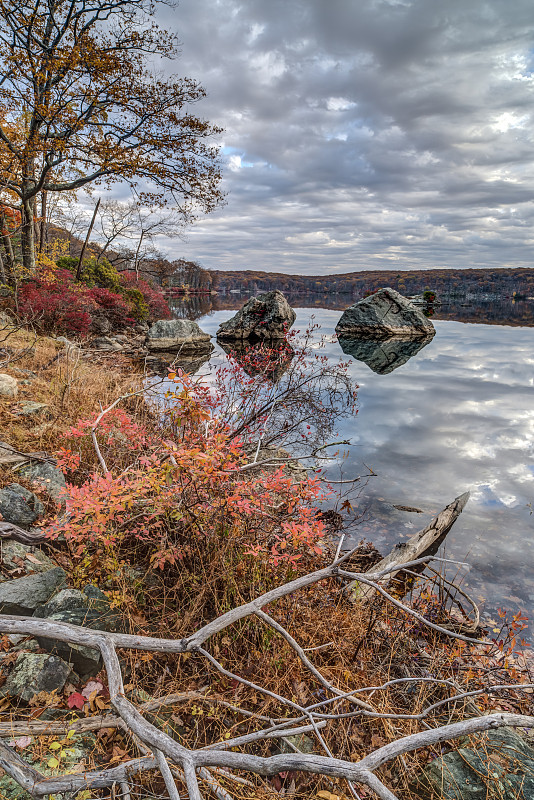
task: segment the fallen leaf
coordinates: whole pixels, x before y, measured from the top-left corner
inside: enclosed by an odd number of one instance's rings
[[[83,709],[86,701],[82,694],[75,692],[68,697],[67,702],[68,707],[72,709],[72,708]]]
[[[15,740],[8,741],[9,747],[17,747],[23,749],[30,744],[32,740],[30,736],[22,736]]]
[[[95,697],[103,688],[103,684],[98,681],[91,680],[85,686],[81,693],[83,697],[87,699],[91,699],[91,695],[95,692]]]

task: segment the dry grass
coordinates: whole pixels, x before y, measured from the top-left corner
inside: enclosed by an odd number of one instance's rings
[[[380,685],[395,678],[431,676],[453,682],[460,689],[484,684],[484,670],[492,668],[491,661],[466,650],[460,660],[447,641],[421,631],[414,636],[409,618],[391,614],[381,599],[371,608],[350,606],[333,580],[277,602],[268,612],[296,638],[325,677],[341,691]],[[0,398],[1,439],[24,452],[43,451],[53,454],[60,446],[64,431],[81,418],[89,418],[118,397],[142,386],[143,373],[132,371],[132,362],[115,355],[83,356],[53,339],[20,330],[9,339],[10,355],[32,350],[0,370],[20,379],[19,396],[15,399]],[[188,747],[200,747],[216,740],[257,730],[262,724],[257,717],[283,717],[288,710],[275,700],[215,672],[204,659],[194,655],[123,654],[130,693],[138,693],[140,703],[149,696],[193,691],[206,694],[206,699],[189,699],[154,715],[154,720]],[[234,585],[265,591],[264,576],[258,576],[258,587],[253,586],[250,575],[240,575],[244,563],[236,558],[231,570],[225,560],[233,554],[218,549],[190,584],[188,593],[176,590],[180,583],[170,570],[164,578],[142,576],[137,580],[114,586],[113,599],[128,617],[131,629],[152,635],[181,636],[193,632],[204,612],[204,594],[214,593],[213,586]],[[237,624],[209,642],[210,651],[229,670],[303,706],[325,698],[324,688],[306,669],[284,639],[256,618]],[[329,722],[322,735],[336,757],[355,760],[377,747],[421,729],[421,723],[413,719],[374,719],[357,716]],[[221,783],[234,797],[251,800],[283,789],[286,796],[315,797],[320,790],[347,798],[348,786],[325,777],[286,774],[272,781],[254,780],[254,789],[219,776]],[[379,714],[414,715],[451,694],[451,688],[438,683],[408,683],[362,695]],[[409,754],[381,770],[380,777],[404,800],[416,797],[410,785],[424,764],[439,753],[430,751]],[[487,710],[486,701],[476,699],[445,706],[427,719],[433,727]],[[99,737],[94,763],[102,763],[114,753],[136,755],[135,744],[120,732],[108,732]],[[48,412],[36,417],[21,416],[21,405],[30,400],[48,404]],[[508,708],[528,714],[529,697],[508,693]],[[226,589],[216,591],[218,613],[240,600]],[[151,414],[141,397],[128,401],[137,419],[146,422]],[[271,742],[251,745],[248,750],[265,756],[278,747]],[[0,486],[13,481],[12,472],[0,470]],[[156,779],[150,787],[156,794],[165,794]],[[347,712],[354,709],[345,701],[337,710]],[[253,712],[249,717],[223,703]],[[474,677],[466,678],[469,663],[475,668]],[[60,563],[70,569],[65,552]],[[15,709],[10,709],[4,719],[12,718]],[[498,677],[508,683],[502,669]]]

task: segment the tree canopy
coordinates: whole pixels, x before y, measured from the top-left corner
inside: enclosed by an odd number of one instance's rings
[[[35,0],[29,3],[16,0],[0,0],[0,190],[3,202],[21,211],[23,263],[31,271],[34,265],[33,217],[38,193],[72,191],[91,184],[124,180],[135,186],[142,201],[158,206],[173,201],[183,221],[190,222],[200,212],[209,212],[221,201],[218,149],[211,139],[220,130],[192,114],[190,108],[205,95],[204,89],[193,78],[166,77],[155,70],[158,63],[177,56],[177,39],[154,24],[153,5],[145,0]]]

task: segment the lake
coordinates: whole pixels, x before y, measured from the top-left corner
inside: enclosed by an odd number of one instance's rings
[[[534,518],[530,504],[534,502],[534,326],[534,303],[489,302],[481,307],[475,303],[438,309],[433,320],[437,335],[417,353],[356,351],[345,355],[332,333],[345,305],[336,301],[337,308],[295,307],[298,316],[294,328],[306,329],[312,314],[321,327],[320,334],[326,337],[325,352],[331,360],[350,359],[350,374],[358,385],[358,415],[338,420],[338,437],[353,442],[327,470],[331,479],[348,478],[365,473],[368,466],[376,473],[361,489],[357,507],[362,517],[353,534],[356,541],[366,537],[385,555],[392,546],[425,526],[435,513],[464,491],[471,490],[470,500],[446,540],[445,556],[469,562],[469,569],[462,569],[464,589],[480,602],[485,621],[491,626],[499,607],[516,611],[520,609],[534,620]],[[220,298],[216,309],[181,302],[176,307],[177,316],[191,316],[210,335],[236,311],[222,308],[226,299]],[[201,371],[207,373],[226,357],[219,347]],[[395,509],[396,504],[422,509],[420,514]],[[231,298],[230,306],[239,308],[246,298]],[[458,320],[489,319],[491,323]],[[380,375],[368,364],[383,371]]]

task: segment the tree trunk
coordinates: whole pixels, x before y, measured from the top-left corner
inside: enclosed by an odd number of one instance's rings
[[[96,205],[86,237],[80,255],[77,267],[76,276],[76,281],[80,282],[83,270],[83,260],[86,248],[89,241],[96,217],[101,200],[101,198],[99,198]]]
[[[21,226],[21,244],[22,254],[23,276],[28,277],[34,274],[36,270],[33,208],[34,203],[33,199],[23,201],[21,212],[22,219]]]
[[[41,254],[44,250],[46,229],[47,197],[47,192],[43,190],[41,193],[41,215],[39,235],[39,251]]]
[[[9,235],[9,231],[6,225],[5,215],[3,211],[0,214],[0,238],[5,252],[4,267],[8,284],[13,287],[15,284],[15,262],[13,249],[11,239]]]

